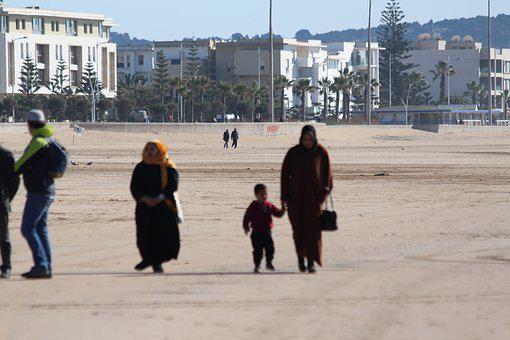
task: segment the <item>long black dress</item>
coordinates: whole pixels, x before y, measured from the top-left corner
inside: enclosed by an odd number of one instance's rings
[[[173,199],[173,194],[178,188],[178,172],[172,168],[168,168],[168,185],[162,190],[162,182],[161,169],[159,165],[151,165],[141,162],[136,167],[133,173],[131,184],[131,191],[133,198],[137,201],[136,210],[137,244],[141,256],[143,260],[154,265],[160,264],[178,258],[180,247],[180,236],[177,221],[177,214],[163,202],[155,207],[151,208],[139,200],[144,196],[156,197],[162,194],[167,198]]]

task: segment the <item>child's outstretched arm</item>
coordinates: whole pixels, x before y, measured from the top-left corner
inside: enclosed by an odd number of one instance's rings
[[[278,209],[276,206],[272,205],[271,208],[271,214],[276,217],[279,218],[280,218],[284,216],[286,212],[286,208],[284,204],[282,207],[282,209]]]

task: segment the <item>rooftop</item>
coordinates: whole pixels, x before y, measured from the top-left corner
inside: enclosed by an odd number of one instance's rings
[[[36,6],[32,7],[17,8],[7,7],[0,7],[0,13],[7,15],[34,16],[40,16],[58,18],[68,18],[88,20],[92,20],[103,21],[104,25],[112,27],[116,26],[111,18],[107,18],[103,15],[99,14],[84,13],[70,12],[58,10],[46,9],[42,9]]]

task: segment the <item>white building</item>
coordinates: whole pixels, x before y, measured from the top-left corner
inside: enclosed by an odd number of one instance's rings
[[[4,7],[0,2],[0,93],[19,93],[19,86],[23,61],[29,58],[33,59],[39,72],[39,77],[43,83],[48,83],[55,74],[57,65],[60,60],[65,61],[68,67],[69,85],[74,88],[80,87],[83,70],[89,61],[94,65],[104,89],[103,94],[107,97],[115,97],[117,85],[116,64],[116,45],[108,42],[110,29],[114,25],[111,19],[107,19],[102,15],[93,14],[75,13],[53,10],[45,10],[38,7],[16,8]],[[36,93],[41,94],[48,94],[52,93],[44,86]]]
[[[150,75],[154,68],[156,63],[156,59],[158,51],[163,51],[169,63],[168,71],[170,77],[179,77],[181,74],[186,75],[187,66],[189,65],[190,52],[193,45],[197,50],[197,57],[200,61],[200,68],[202,73],[213,79],[215,78],[214,69],[215,45],[215,40],[209,39],[204,40],[188,41],[158,41],[151,45],[133,46],[121,46],[118,48],[117,63],[117,70],[121,81],[127,76],[142,75],[150,80]]]
[[[312,86],[318,87],[320,79],[327,78],[331,80],[340,75],[340,72],[347,68],[357,74],[366,74],[368,68],[367,61],[367,43],[342,42],[323,44],[320,40],[299,41],[295,39],[275,39],[274,70],[275,76],[284,75],[290,80],[309,79]],[[216,49],[216,72],[218,80],[238,82],[248,85],[258,80],[260,74],[262,84],[267,84],[269,80],[269,44],[267,40],[243,40],[239,41],[218,43]],[[323,101],[323,96],[317,90],[307,94],[305,104],[309,112],[319,112]],[[379,80],[379,49],[378,44],[372,44],[373,52],[372,75],[373,79]],[[285,91],[289,107],[301,105],[301,98],[293,95],[291,87]],[[260,63],[260,73],[258,69]],[[376,93],[378,97],[378,88]]]
[[[409,53],[410,58],[405,61],[417,65],[413,71],[417,71],[424,76],[431,87],[428,91],[430,91],[434,101],[439,101],[440,85],[439,79],[434,82],[432,71],[440,61],[444,61],[454,68],[455,74],[451,76],[449,85],[451,96],[462,97],[467,90],[467,84],[473,81],[478,84],[482,84],[485,88],[489,89],[489,78],[488,67],[489,63],[488,50],[468,36],[462,37],[455,35],[449,43],[445,41],[438,35],[422,34],[414,45],[414,49]],[[495,49],[491,50],[492,73],[491,78],[493,88],[494,108],[502,108],[502,91],[510,88],[510,49]]]

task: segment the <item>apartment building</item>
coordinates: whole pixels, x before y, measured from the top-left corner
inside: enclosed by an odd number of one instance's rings
[[[451,76],[449,85],[451,97],[455,96],[462,97],[467,89],[467,83],[474,81],[478,84],[483,84],[488,90],[490,78],[493,85],[494,108],[502,108],[502,91],[510,88],[510,49],[491,49],[490,58],[488,49],[483,47],[481,43],[475,42],[471,36],[461,37],[457,35],[452,38],[450,42],[444,41],[439,34],[422,34],[414,44],[414,49],[409,53],[410,57],[407,62],[417,65],[414,71],[420,72],[426,79],[429,85],[433,100],[438,101],[440,92],[440,83],[437,79],[434,83],[432,71],[437,63],[443,60],[455,69],[455,75]],[[492,65],[492,72],[489,78],[489,58]]]
[[[84,67],[90,62],[94,65],[104,89],[103,94],[107,97],[114,97],[117,89],[116,56],[116,45],[108,42],[110,30],[114,25],[112,20],[98,14],[75,13],[55,10],[46,10],[38,7],[16,8],[7,7],[0,3],[0,93],[19,93],[19,87],[23,61],[31,57],[36,64],[40,80],[44,83],[48,83],[55,74],[58,63],[62,60],[66,62],[68,69],[69,85],[74,88],[80,87]],[[48,94],[52,93],[44,87],[37,92],[41,94]]]
[[[213,79],[215,78],[215,57],[216,41],[212,39],[204,39],[206,40],[186,41],[157,41],[150,45],[136,46],[121,46],[118,48],[117,63],[117,68],[120,80],[124,79],[128,75],[140,74],[146,76],[150,81],[150,75],[155,66],[157,53],[162,50],[169,62],[168,68],[170,77],[180,77],[181,73],[185,76],[189,61],[190,53],[193,47],[197,49],[197,57],[200,61],[200,68],[202,73]]]
[[[341,71],[347,68],[357,74],[366,74],[368,69],[367,56],[368,44],[339,42],[324,44],[319,40],[300,41],[293,39],[275,39],[274,46],[274,76],[286,76],[289,80],[309,79],[313,86],[318,87],[320,79],[327,78],[332,80],[339,75]],[[266,85],[269,81],[269,42],[265,40],[241,40],[239,41],[218,43],[216,47],[216,69],[217,79],[249,85],[256,81]],[[307,94],[305,105],[310,113],[319,111],[324,97],[317,90]],[[379,79],[379,49],[378,44],[372,44],[373,52],[372,75],[373,79]],[[289,107],[301,105],[301,97],[293,95],[292,88],[287,88],[285,94]]]

